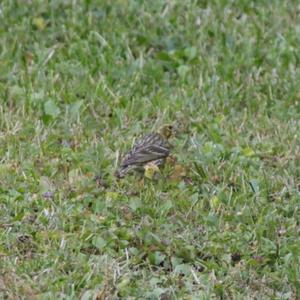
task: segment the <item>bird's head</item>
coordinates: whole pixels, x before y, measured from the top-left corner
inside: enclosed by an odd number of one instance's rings
[[[165,139],[169,139],[172,135],[173,136],[175,132],[175,129],[173,125],[168,124],[163,126],[159,129],[158,133],[159,132]]]

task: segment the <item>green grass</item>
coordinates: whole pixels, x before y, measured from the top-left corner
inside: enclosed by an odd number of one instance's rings
[[[0,6],[0,298],[49,299],[198,299],[297,299],[300,295],[300,120],[300,46],[299,5],[298,1],[178,1],[135,1],[131,0],[103,1],[16,1],[2,0]],[[165,177],[142,184],[136,176],[129,176],[118,182],[113,175],[119,158],[130,146],[134,137],[155,129],[166,123],[175,123],[179,131],[173,140],[175,157],[187,174],[176,183]]]

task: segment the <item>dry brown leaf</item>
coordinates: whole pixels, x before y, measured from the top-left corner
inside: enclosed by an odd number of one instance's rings
[[[187,171],[185,167],[179,164],[176,164],[174,167],[174,169],[170,176],[170,180],[177,182],[181,181],[187,174]]]

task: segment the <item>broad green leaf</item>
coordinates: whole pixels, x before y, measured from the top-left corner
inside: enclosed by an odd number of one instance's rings
[[[52,117],[52,118],[56,118],[60,113],[60,109],[59,108],[53,100],[47,100],[49,101],[45,102],[44,106],[44,110],[45,114]]]

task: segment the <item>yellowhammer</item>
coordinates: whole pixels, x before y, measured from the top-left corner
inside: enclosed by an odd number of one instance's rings
[[[143,172],[148,164],[159,166],[163,165],[166,158],[170,155],[171,146],[168,140],[171,136],[173,132],[173,126],[169,125],[165,125],[156,133],[151,133],[144,136],[140,139],[136,141],[133,147],[125,156],[116,174],[117,177],[122,178],[128,173],[133,170],[140,172]]]

